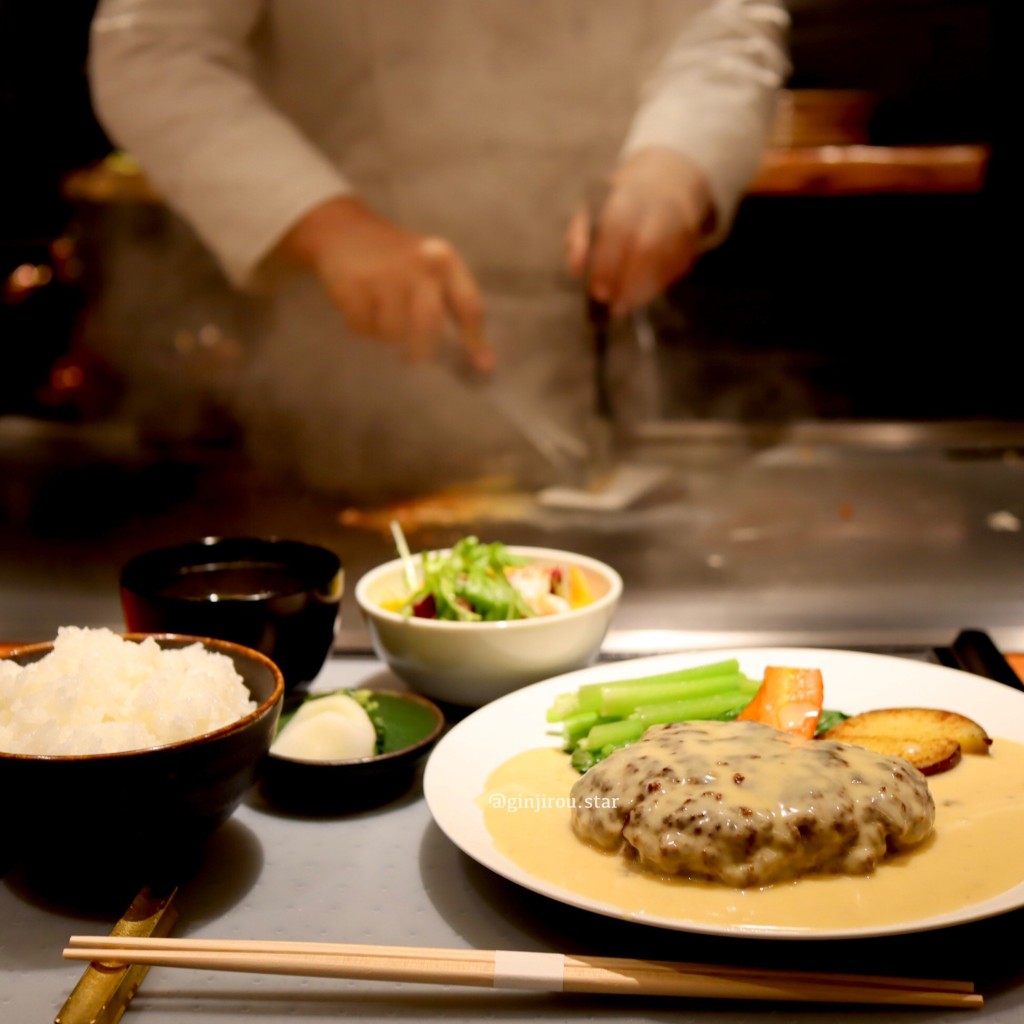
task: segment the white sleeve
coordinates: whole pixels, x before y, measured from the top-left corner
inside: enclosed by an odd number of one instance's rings
[[[771,127],[777,93],[790,71],[786,45],[789,18],[781,0],[708,0],[680,34],[673,47],[647,82],[623,149],[623,156],[649,146],[666,146],[687,155],[705,174],[715,203],[716,223],[713,242],[721,240],[729,229],[738,204],[757,169]]]
[[[248,72],[247,40],[263,13],[263,0],[101,0],[91,30],[89,70],[95,112],[114,142],[135,156],[164,200],[191,224],[219,261],[230,279],[239,286],[252,285],[261,261],[302,214],[329,197],[352,191],[348,182],[302,132],[266,99]]]

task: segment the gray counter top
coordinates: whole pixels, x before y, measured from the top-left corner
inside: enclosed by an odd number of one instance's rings
[[[613,629],[674,633],[673,644],[813,643],[832,645],[948,643],[962,627],[984,628],[1003,649],[1024,649],[1024,425],[1002,430],[891,427],[791,428],[766,437],[696,426],[688,433],[651,434],[635,452],[637,459],[667,467],[665,486],[622,512],[582,512],[518,503],[516,515],[433,522],[407,530],[413,549],[442,546],[470,531],[489,539],[578,550],[613,564],[624,576],[625,592]],[[342,649],[366,649],[367,636],[351,594],[359,574],[396,554],[387,526],[346,526],[340,515],[354,502],[307,493],[228,458],[174,459],[141,448],[132,436],[0,421],[0,638],[49,639],[62,624],[121,626],[116,574],[126,558],[146,548],[211,534],[249,533],[287,535],[324,543],[343,556],[348,581],[339,642]]]
[[[732,964],[972,979],[987,1001],[970,1019],[1014,1023],[1024,1020],[1024,976],[1016,953],[1024,912],[917,936],[823,942],[741,940],[685,934],[601,917],[536,895],[496,876],[461,853],[434,825],[417,783],[390,805],[359,813],[306,817],[285,812],[264,801],[259,789],[211,839],[201,866],[184,879],[178,897],[177,935],[214,938],[260,938],[582,953]],[[376,982],[341,981],[151,968],[131,1006],[128,1018],[160,1024],[189,1020],[227,1023],[239,1020],[418,1020],[704,1021],[731,1024],[752,1019],[827,1022],[871,1021],[943,1022],[966,1019],[960,1010],[743,1003],[543,994]],[[10,1022],[51,1021],[80,974],[82,965],[61,960],[61,950],[70,935],[106,933],[123,908],[76,908],[54,902],[27,886],[18,872],[9,872],[0,885],[0,962],[8,982],[0,996],[0,1018]],[[371,658],[338,658],[329,662],[316,686],[399,684]],[[126,827],[96,841],[131,842]]]
[[[438,547],[471,530],[488,539],[577,549],[616,565],[627,586],[605,653],[766,644],[875,647],[949,644],[963,627],[983,628],[1003,650],[1024,650],[1024,461],[1019,438],[888,444],[884,436],[852,441],[791,430],[770,441],[705,435],[687,443],[654,438],[640,455],[670,467],[668,486],[624,513],[577,513],[535,507],[517,518],[429,524],[409,532],[413,547]],[[416,788],[389,806],[355,815],[309,818],[278,812],[255,793],[213,839],[202,867],[181,887],[179,934],[563,951],[975,978],[988,1000],[975,1019],[1024,1022],[1024,998],[1016,942],[1022,914],[904,939],[801,944],[709,939],[603,919],[523,891],[467,859],[439,832]],[[306,494],[230,460],[169,458],[139,449],[131,437],[5,421],[0,428],[0,639],[49,639],[63,624],[121,627],[116,575],[124,559],[142,549],[206,534],[259,533],[321,541],[342,554],[348,578],[338,650],[359,653],[329,662],[331,679],[395,683],[366,653],[366,634],[350,595],[357,576],[395,553],[388,531],[342,525],[343,501]],[[353,982],[343,983],[152,969],[130,1012],[143,1021],[383,1019],[632,1020],[749,1021],[752,1007],[450,989]],[[0,957],[8,982],[0,996],[0,1020],[51,1020],[81,971],[59,957],[68,935],[106,931],[125,907],[78,911],[48,900],[10,870],[0,881]],[[757,1007],[765,1019],[945,1021],[964,1019],[959,1011],[788,1007]],[[130,842],[125,829],[95,841]]]

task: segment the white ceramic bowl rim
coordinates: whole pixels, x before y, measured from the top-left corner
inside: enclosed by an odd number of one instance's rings
[[[608,582],[608,590],[589,604],[560,613],[513,620],[496,620],[464,622],[416,617],[389,610],[369,599],[367,592],[380,578],[404,570],[403,560],[398,558],[382,564],[368,571],[357,581],[354,593],[358,604],[364,611],[387,621],[409,624],[419,629],[446,630],[465,630],[468,625],[476,632],[482,628],[512,629],[517,630],[532,629],[589,615],[617,601],[621,596],[623,584],[620,574],[607,564],[585,555],[560,549],[515,545],[505,545],[510,553],[540,561],[562,562],[576,565],[589,570]],[[446,553],[448,549],[440,549],[437,553]],[[418,564],[419,554],[412,556]]]

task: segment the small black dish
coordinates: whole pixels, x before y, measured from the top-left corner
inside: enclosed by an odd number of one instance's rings
[[[446,724],[445,715],[431,700],[414,693],[383,690],[373,694],[378,706],[377,712],[385,723],[383,752],[371,757],[332,761],[305,761],[268,753],[261,768],[260,785],[265,799],[283,809],[305,813],[341,813],[371,808],[393,800],[409,789],[419,767],[439,738]],[[286,703],[278,727],[279,732],[305,699],[315,700],[328,694],[316,694]]]
[[[318,675],[335,639],[345,576],[339,556],[325,547],[296,540],[252,537],[208,538],[143,553],[130,560],[121,570],[120,593],[126,627],[133,632],[164,632],[218,638],[257,650],[274,661],[282,671],[288,691]]]

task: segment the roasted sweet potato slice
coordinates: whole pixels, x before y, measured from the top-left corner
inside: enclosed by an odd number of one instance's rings
[[[841,740],[849,744],[863,747],[885,755],[902,757],[925,775],[932,775],[949,770],[961,760],[962,753],[960,745],[955,740],[943,738],[935,738],[920,741],[898,737],[871,735],[855,735]],[[839,739],[826,733],[826,738]]]
[[[903,757],[925,774],[935,774],[953,767],[959,762],[962,753],[982,754],[987,752],[992,740],[977,722],[955,712],[928,708],[896,708],[875,710],[852,716],[826,732],[825,738],[862,746],[881,753]]]
[[[831,738],[842,738],[842,734],[863,734],[923,739],[934,737],[952,738],[958,742],[965,753],[986,753],[992,740],[977,722],[960,714],[951,711],[929,708],[904,707],[869,711],[848,718],[830,731],[841,734]]]

